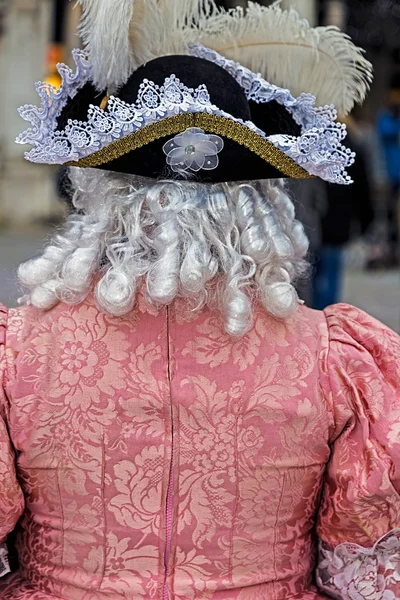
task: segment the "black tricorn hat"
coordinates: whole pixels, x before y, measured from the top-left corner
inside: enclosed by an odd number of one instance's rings
[[[197,172],[196,179],[211,183],[240,180],[250,180],[287,177],[310,178],[310,174],[265,138],[254,132],[243,123],[251,122],[268,136],[276,134],[283,134],[297,137],[301,135],[301,129],[287,109],[274,100],[262,105],[247,99],[245,91],[234,77],[225,69],[206,59],[184,55],[173,55],[154,59],[134,72],[115,96],[128,105],[135,105],[144,81],[150,81],[161,88],[172,73],[182,84],[193,91],[205,85],[212,104],[239,121],[235,121],[226,117],[202,112],[181,113],[183,119],[179,121],[179,115],[162,118],[147,125],[141,130],[114,142],[85,158],[69,163],[75,166],[92,167],[153,178],[166,177],[172,174],[167,164],[163,146],[172,136],[183,132],[189,127],[199,127],[206,133],[218,135],[224,139],[224,150],[220,153],[218,168]],[[87,83],[74,98],[69,100],[58,119],[57,130],[64,131],[72,120],[82,123],[87,119],[89,105],[100,107],[108,113],[106,91],[99,94],[91,83]],[[176,179],[188,177],[187,173],[177,171],[173,175]],[[144,129],[147,135],[143,136]]]
[[[312,28],[293,11],[282,11],[276,4],[266,8],[251,2],[246,10],[223,11],[211,0],[159,0],[151,5],[145,0],[79,0],[83,7],[83,18],[80,31],[89,54],[78,49],[72,53],[78,70],[74,73],[64,65],[58,66],[64,83],[59,91],[39,83],[37,88],[42,100],[42,107],[24,106],[19,113],[33,125],[16,140],[34,147],[25,157],[32,162],[104,169],[156,178],[194,178],[200,183],[284,177],[305,178],[316,176],[333,183],[351,183],[345,169],[354,161],[353,153],[344,147],[345,127],[336,122],[335,101],[343,115],[364,98],[372,78],[370,64],[346,36],[331,28]],[[212,49],[199,44],[208,39]],[[323,107],[315,107],[316,97]]]
[[[303,179],[316,176],[335,183],[352,183],[345,169],[354,162],[354,154],[340,143],[346,135],[345,126],[336,123],[336,111],[330,106],[315,109],[313,96],[303,95],[296,99],[289,91],[270,84],[258,75],[199,45],[195,49],[201,56],[171,55],[158,58],[135,70],[115,95],[97,91],[90,78],[91,64],[83,51],[73,51],[77,69],[75,75],[65,66],[59,67],[64,82],[59,92],[38,84],[37,89],[42,98],[42,107],[24,106],[19,113],[33,124],[17,141],[32,144],[35,148],[25,156],[33,162],[65,165],[84,168],[96,168],[154,178],[188,179],[192,177],[201,183],[209,183],[289,177]]]

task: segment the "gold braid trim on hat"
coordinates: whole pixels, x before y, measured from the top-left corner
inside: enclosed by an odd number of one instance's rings
[[[222,116],[205,113],[186,113],[163,119],[150,124],[123,138],[110,143],[107,147],[95,152],[89,156],[76,161],[67,163],[68,166],[89,168],[104,165],[130,152],[143,147],[159,139],[182,132],[191,127],[199,127],[207,132],[219,135],[234,141],[252,151],[268,163],[287,176],[296,179],[307,179],[313,177],[283,152],[277,148],[269,141],[242,124]]]

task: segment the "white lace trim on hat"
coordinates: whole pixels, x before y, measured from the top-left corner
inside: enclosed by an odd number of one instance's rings
[[[160,86],[146,79],[141,84],[136,103],[128,104],[115,96],[110,97],[106,112],[97,106],[90,105],[86,121],[69,120],[63,131],[57,131],[57,121],[69,99],[74,97],[81,88],[91,80],[91,68],[88,56],[82,50],[74,50],[73,55],[76,66],[75,74],[67,65],[59,65],[58,69],[62,78],[62,87],[58,90],[44,83],[36,83],[36,89],[41,99],[41,106],[25,105],[19,111],[21,116],[31,123],[31,127],[17,138],[17,143],[33,145],[33,149],[24,155],[31,162],[49,164],[63,164],[87,157],[111,143],[137,131],[149,124],[174,115],[188,113],[206,113],[218,115],[243,124],[271,142],[310,174],[330,182],[347,184],[352,182],[345,170],[354,162],[355,154],[341,144],[346,135],[346,126],[335,122],[337,115],[333,106],[318,108],[314,107],[315,99],[306,93],[296,99],[291,96],[290,92],[267,83],[261,77],[242,67],[201,46],[195,46],[191,51],[217,63],[224,62],[228,71],[235,71],[234,75],[244,89],[248,98],[260,103],[275,100],[285,106],[302,129],[302,133],[299,137],[281,134],[269,136],[250,121],[244,122],[221,110],[211,103],[210,96],[206,86],[202,85],[195,90],[187,87],[173,74]]]
[[[198,44],[190,44],[190,50],[192,55],[212,62],[223,68],[238,82],[245,92],[248,100],[261,104],[275,101],[285,107],[295,121],[301,128],[302,135],[298,137],[279,134],[268,136],[268,140],[311,174],[329,182],[344,184],[353,183],[345,170],[354,163],[355,154],[340,143],[347,137],[347,129],[345,125],[337,122],[337,112],[334,105],[327,105],[323,107],[315,107],[316,98],[311,94],[301,94],[298,98],[293,97],[289,90],[268,83],[261,75],[254,72],[234,61],[227,59],[215,51]]]

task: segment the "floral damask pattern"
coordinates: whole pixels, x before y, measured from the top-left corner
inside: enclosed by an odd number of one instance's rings
[[[316,600],[333,597],[349,600],[394,600],[400,597],[399,534],[389,532],[400,526],[400,453],[398,408],[400,338],[356,309],[342,305],[320,314],[301,307],[294,318],[282,324],[257,309],[252,331],[240,341],[226,335],[217,316],[206,310],[198,314],[185,310],[181,300],[171,309],[148,307],[142,295],[135,311],[124,319],[107,318],[98,311],[91,298],[77,307],[59,306],[45,314],[29,308],[0,312],[0,358],[2,385],[0,389],[0,548],[19,520],[17,532],[18,571],[0,579],[0,600],[158,600],[167,594],[170,600]],[[316,528],[321,541],[318,571]],[[173,502],[166,511],[168,489]],[[319,590],[312,584],[317,571]]]
[[[160,528],[159,500],[161,493],[162,480],[159,475],[162,471],[164,456],[164,451],[161,446],[146,447],[133,461],[126,460],[114,465],[114,484],[119,493],[111,500],[109,508],[114,514],[118,522],[130,529],[136,529],[145,534],[153,531],[156,535]]]

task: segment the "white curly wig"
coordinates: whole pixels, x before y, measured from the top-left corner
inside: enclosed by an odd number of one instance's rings
[[[258,299],[269,313],[278,319],[286,319],[295,312],[299,301],[293,283],[305,271],[308,242],[302,226],[295,218],[294,207],[281,181],[249,182],[206,185],[188,181],[158,181],[91,169],[70,169],[75,212],[69,216],[64,231],[56,236],[40,256],[22,265],[19,270],[20,282],[29,290],[24,301],[44,310],[50,309],[60,301],[70,304],[81,303],[94,288],[96,301],[101,310],[115,317],[123,316],[133,309],[138,290],[144,281],[148,302],[159,305],[169,305],[179,296],[187,298],[193,310],[201,309],[206,304],[222,312],[227,332],[237,336],[244,335],[251,325],[253,300]]]

